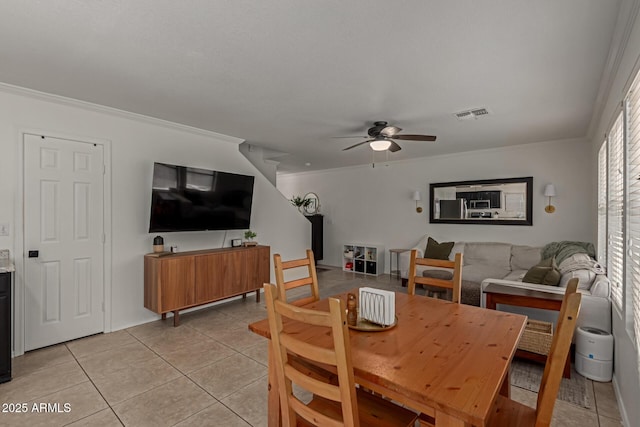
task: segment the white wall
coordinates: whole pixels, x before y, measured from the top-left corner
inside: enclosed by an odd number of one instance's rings
[[[440,241],[497,241],[533,245],[541,245],[558,240],[590,240],[595,218],[590,208],[592,188],[589,144],[583,140],[550,142],[396,162],[380,163],[374,167],[366,166],[278,176],[278,188],[288,197],[314,192],[320,197],[321,211],[325,216],[323,264],[340,266],[342,245],[349,242],[381,244],[386,248],[411,248],[425,233]],[[533,226],[523,226],[428,224],[428,183],[485,179],[533,176]],[[554,182],[559,196],[552,200],[557,209],[553,215],[543,212],[548,200],[543,195],[544,185]],[[423,199],[419,204],[425,209],[419,215],[411,198],[413,190],[421,190]],[[389,258],[387,253],[385,267],[388,271]],[[368,154],[364,147],[363,156]]]
[[[22,257],[16,251],[15,216],[22,199],[19,180],[20,129],[38,129],[45,133],[72,135],[79,139],[96,138],[111,141],[112,174],[112,265],[111,324],[106,328],[115,330],[152,320],[158,316],[143,307],[143,255],[151,251],[153,235],[148,233],[153,161],[157,161],[232,172],[256,176],[251,224],[259,243],[271,246],[272,253],[279,252],[288,257],[302,254],[310,244],[310,224],[282,195],[238,150],[240,140],[197,130],[73,101],[36,94],[0,85],[0,168],[2,175],[0,182],[0,223],[11,223],[10,237],[0,237],[0,248],[10,248],[14,257]],[[165,245],[176,244],[181,251],[186,250],[219,247],[223,244],[224,232],[185,232],[181,233],[164,233]],[[229,247],[229,239],[243,236],[243,231],[229,231],[225,245]],[[17,272],[15,286],[22,286],[21,273]]]
[[[597,154],[606,133],[609,129],[632,82],[633,78],[640,70],[640,15],[638,11],[640,7],[640,0],[625,0],[622,5],[618,20],[618,27],[616,37],[623,39],[629,37],[619,59],[613,56],[611,62],[619,61],[618,67],[615,71],[610,87],[604,98],[604,108],[602,116],[595,127],[594,137],[592,141],[592,147],[593,159],[592,170],[597,171]],[[627,329],[627,321],[625,314],[614,308],[612,314],[612,323],[614,339],[614,383],[619,404],[626,426],[636,425],[640,417],[640,380],[638,348],[635,342],[639,337],[632,338],[632,332]],[[597,204],[595,193],[590,209],[593,213],[597,212]],[[595,186],[598,180],[595,172],[592,177]],[[631,292],[627,293],[627,302],[631,297]],[[594,237],[597,230],[597,227],[594,231]]]

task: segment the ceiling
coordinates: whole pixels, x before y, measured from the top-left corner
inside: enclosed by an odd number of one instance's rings
[[[372,163],[373,152],[366,144],[346,152],[340,150],[361,140],[330,138],[334,136],[364,135],[374,120],[385,120],[404,129],[405,133],[438,135],[437,143],[398,141],[403,149],[395,153],[375,153],[375,161],[404,159],[526,143],[585,137],[592,119],[613,36],[620,0],[463,0],[453,1],[423,0],[275,1],[219,0],[111,0],[95,1],[5,0],[0,3],[0,82],[91,102],[241,138],[272,153],[280,153],[278,171],[286,173]],[[485,106],[492,114],[476,120],[458,121],[451,113]]]

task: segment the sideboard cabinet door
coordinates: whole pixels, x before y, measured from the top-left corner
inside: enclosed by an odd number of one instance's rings
[[[196,303],[201,304],[219,299],[239,293],[238,284],[242,274],[242,270],[244,266],[242,252],[224,252],[207,255],[204,255],[196,257]]]
[[[160,263],[161,272],[160,276],[161,284],[161,312],[171,311],[180,308],[190,306],[195,304],[195,262],[193,257],[176,257],[178,258],[165,259]]]
[[[259,247],[254,250],[248,252],[245,258],[245,264],[243,270],[242,285],[245,292],[258,288],[262,288],[265,283],[269,283],[270,279],[270,247]]]

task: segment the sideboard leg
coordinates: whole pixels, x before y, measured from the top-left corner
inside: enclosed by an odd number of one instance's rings
[[[161,315],[161,319],[164,320],[166,320],[167,315],[166,313],[162,313]]]
[[[260,301],[260,289],[257,289],[256,292],[256,303],[259,303]]]
[[[173,310],[174,318],[173,322],[175,327],[179,326],[180,323],[179,312],[180,311],[176,310],[174,312]]]

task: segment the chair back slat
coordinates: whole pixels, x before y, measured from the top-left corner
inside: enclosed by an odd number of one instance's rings
[[[306,285],[312,285],[313,281],[311,277],[306,277],[298,279],[287,282],[284,283],[286,291],[287,290],[293,289],[295,288]]]
[[[336,427],[341,427],[345,426],[345,424],[335,419],[323,414],[313,410],[300,401],[293,395],[289,403],[295,412],[305,419],[310,423],[317,426]],[[293,424],[292,426],[297,426],[297,424]]]
[[[462,270],[463,256],[461,253],[456,253],[453,261],[447,260],[439,260],[417,257],[417,250],[413,249],[411,252],[409,273],[408,274],[408,294],[415,295],[415,290],[416,284],[420,284],[434,286],[446,289],[452,289],[452,302],[456,303],[460,303],[461,297]],[[453,270],[453,275],[451,280],[423,277],[425,276],[417,276],[417,265],[449,268]]]
[[[415,284],[419,284],[435,286],[448,289],[453,289],[453,283],[451,280],[447,280],[425,277],[416,276],[414,280]]]
[[[282,301],[287,301],[286,295],[287,291],[296,288],[303,286],[310,286],[310,296],[291,302],[296,305],[302,305],[319,300],[319,289],[314,256],[312,250],[307,249],[305,258],[283,261],[280,254],[274,254],[274,265],[276,282],[280,296]],[[285,271],[301,268],[307,267],[307,273],[305,277],[287,281],[285,279]]]
[[[303,342],[288,335],[285,334],[280,337],[282,345],[286,347],[291,352],[306,359],[321,363],[328,365],[337,365],[336,355],[333,349],[322,348],[308,343]]]
[[[307,258],[301,258],[303,259],[299,259],[287,261],[283,261],[282,264],[282,268],[286,270],[287,269],[295,268],[304,266],[309,265],[310,265],[310,260]]]
[[[321,397],[338,402],[341,397],[339,390],[339,388],[322,381],[309,376],[295,368],[289,365],[285,365],[285,376],[290,379],[294,383],[306,390],[314,390],[314,394]]]
[[[272,347],[274,352],[280,397],[280,401],[288,406],[282,410],[283,426],[295,427],[299,416],[313,425],[359,427],[355,384],[352,366],[345,306],[344,301],[334,298],[329,298],[329,312],[307,309],[286,303],[278,289],[274,285],[264,284]],[[319,348],[301,340],[298,334],[286,332],[283,327],[283,318],[288,318],[310,326],[325,327],[333,338],[333,349]],[[334,402],[341,408],[341,420],[334,419],[302,403],[294,396],[292,382],[316,395]],[[308,377],[304,371],[298,370],[299,364],[289,362],[290,354],[303,357],[311,361],[335,367],[338,374],[338,385],[331,384]]]

